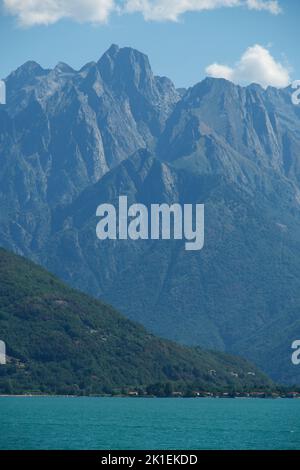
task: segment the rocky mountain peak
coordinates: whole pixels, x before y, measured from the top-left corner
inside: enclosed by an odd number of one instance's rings
[[[72,74],[76,73],[74,69],[70,66],[67,64],[63,62],[60,62],[55,66],[54,70],[55,72],[65,74]]]
[[[104,80],[111,85],[122,86],[126,88],[130,85],[134,85],[137,89],[145,88],[154,79],[153,74],[148,57],[140,52],[129,47],[121,48],[113,44],[106,53],[101,58],[98,63],[101,74]]]
[[[22,65],[13,72],[7,77],[7,83],[9,88],[14,89],[18,89],[26,85],[32,84],[36,78],[47,74],[49,72],[42,68],[37,62],[33,61],[28,61]]]

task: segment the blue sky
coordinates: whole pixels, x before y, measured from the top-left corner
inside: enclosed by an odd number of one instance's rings
[[[27,9],[28,0],[4,0],[0,0],[2,7],[0,21],[0,34],[1,52],[0,77],[4,78],[12,71],[27,60],[35,60],[45,67],[54,67],[59,60],[66,62],[77,69],[89,61],[98,59],[112,43],[136,48],[148,55],[155,74],[168,76],[179,86],[190,86],[201,80],[207,73],[206,68],[213,63],[231,67],[228,73],[233,80],[240,81],[245,79],[244,73],[253,75],[249,67],[260,67],[248,60],[245,72],[244,59],[239,66],[235,65],[249,48],[257,44],[261,46],[262,50],[255,50],[259,54],[266,48],[276,63],[280,62],[290,79],[300,79],[300,57],[297,46],[299,35],[300,2],[293,0],[279,0],[278,4],[283,11],[277,15],[266,9],[250,9],[244,6],[216,8],[208,11],[197,11],[197,5],[202,5],[204,0],[190,0],[191,7],[189,12],[183,12],[175,18],[170,18],[172,8],[170,0],[161,0],[162,4],[166,5],[164,10],[157,10],[162,17],[149,18],[150,12],[140,11],[136,5],[150,3],[151,0],[129,0],[137,12],[119,14],[113,11],[105,18],[106,22],[102,23],[102,9],[98,17],[99,21],[95,24],[92,7],[88,13],[80,11],[58,14],[54,17],[52,13],[42,17]],[[92,6],[98,1],[107,9],[113,0],[87,0]],[[211,0],[211,4],[237,2],[242,0]],[[262,0],[244,0],[256,5]],[[9,6],[19,4],[18,10]],[[274,74],[284,72],[275,68]],[[9,9],[4,10],[3,5],[4,1]],[[260,60],[270,60],[265,55]],[[258,71],[253,70],[254,80]],[[160,0],[154,0],[158,6]],[[78,17],[85,21],[78,22]],[[215,74],[216,67],[211,69]]]

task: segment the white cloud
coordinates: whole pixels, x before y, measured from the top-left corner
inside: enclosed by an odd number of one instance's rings
[[[277,14],[281,12],[281,9],[278,0],[127,0],[125,6],[125,10],[129,12],[141,12],[146,20],[161,21],[177,21],[181,15],[187,12],[195,12],[199,11],[212,10],[223,7],[235,7],[242,6],[252,10],[263,10],[268,11],[273,14]]]
[[[253,83],[257,83],[264,87],[272,86],[280,88],[287,86],[291,83],[291,80],[289,70],[285,67],[272,56],[269,50],[259,45],[254,45],[246,50],[239,61],[235,65],[233,68],[216,63],[209,65],[206,69],[207,75],[217,78],[224,78],[238,84],[245,85]]]
[[[206,68],[206,71],[207,75],[216,78],[223,78],[227,80],[233,81],[233,77],[234,71],[233,69],[225,65],[217,64],[219,63],[213,63]]]
[[[146,20],[163,21],[167,20],[172,21],[178,21],[179,16],[187,12],[198,11],[211,10],[222,7],[231,7],[240,5],[240,0],[128,0],[126,4],[126,10],[129,12],[141,12]]]
[[[3,0],[4,7],[8,13],[17,17],[19,23],[24,26],[31,26],[37,24],[49,24],[54,23],[63,18],[69,18],[81,22],[101,23],[106,22],[112,12],[117,10],[120,14],[133,13],[138,12],[144,16],[145,20],[162,21],[177,21],[181,15],[187,12],[198,12],[206,10],[212,10],[223,7],[245,7],[251,10],[264,10],[274,14],[280,13],[281,9],[279,4],[279,0]]]
[[[63,18],[69,18],[81,22],[102,23],[106,22],[110,14],[115,8],[115,0],[3,0],[6,11],[12,15],[16,16],[20,24],[24,26],[32,26],[37,24],[42,25],[46,25],[54,23]]]
[[[266,1],[262,0],[247,0],[247,5],[249,9],[254,10],[262,11],[264,10],[276,15],[282,12],[282,10],[277,0],[268,0]]]

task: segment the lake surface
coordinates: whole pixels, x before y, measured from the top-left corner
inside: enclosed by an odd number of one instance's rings
[[[300,400],[281,399],[277,400],[243,399],[150,399],[110,398],[62,398],[36,397],[32,398],[0,397],[0,449],[32,449],[113,450],[194,449],[300,449]]]

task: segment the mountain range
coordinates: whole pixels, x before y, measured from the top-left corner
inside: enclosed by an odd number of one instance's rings
[[[72,286],[109,302],[129,318],[144,325],[154,333],[185,344],[224,351],[247,357],[278,381],[285,383],[300,383],[300,369],[291,364],[291,343],[300,336],[300,108],[291,102],[292,89],[262,88],[257,84],[241,87],[222,79],[208,78],[186,90],[177,90],[169,78],[154,76],[147,57],[135,49],[112,46],[98,62],[89,63],[78,72],[62,62],[52,70],[46,70],[33,62],[26,63],[6,78],[7,105],[0,107],[0,245],[42,265]],[[127,195],[130,202],[140,202],[148,206],[153,203],[205,203],[205,247],[201,252],[187,253],[182,241],[99,241],[96,237],[96,208],[102,202],[116,203],[119,195]]]

